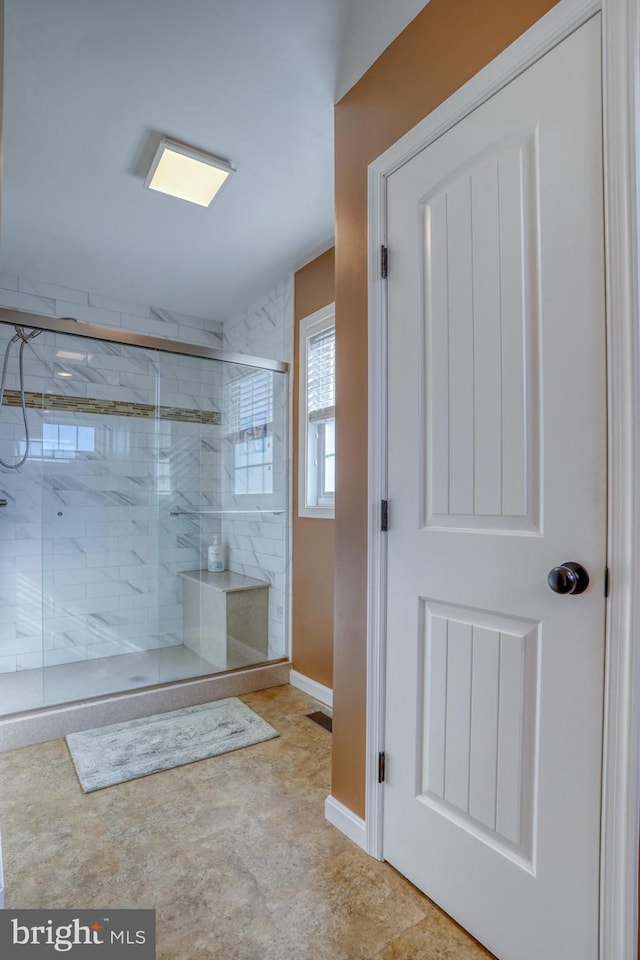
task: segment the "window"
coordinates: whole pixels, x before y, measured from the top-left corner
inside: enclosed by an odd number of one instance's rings
[[[229,413],[230,435],[233,445],[233,495],[273,495],[273,438],[272,434],[273,412],[273,372],[260,370],[242,376],[231,382],[229,390]]]
[[[300,330],[300,386],[299,409],[300,413],[299,438],[299,516],[329,518],[334,516],[335,481],[335,308],[332,304],[301,321]]]

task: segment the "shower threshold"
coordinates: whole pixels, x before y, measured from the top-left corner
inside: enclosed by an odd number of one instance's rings
[[[211,665],[183,645],[22,671],[0,674],[0,752],[56,738],[78,730],[87,729],[288,683],[290,662],[284,659],[249,663],[245,657],[230,657],[225,665]]]

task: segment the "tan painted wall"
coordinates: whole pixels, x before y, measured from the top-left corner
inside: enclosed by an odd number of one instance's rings
[[[432,0],[336,106],[336,264],[337,392],[337,467],[333,765],[331,794],[360,816],[364,816],[366,700],[367,431],[367,166],[376,158],[554,6],[555,0]]]
[[[335,524],[332,519],[298,518],[298,426],[299,326],[301,320],[334,300],[334,249],[332,248],[297,272],[294,281],[294,375],[295,381],[293,405],[293,466],[292,587],[292,662],[295,670],[330,688],[333,684],[334,571],[334,538]]]

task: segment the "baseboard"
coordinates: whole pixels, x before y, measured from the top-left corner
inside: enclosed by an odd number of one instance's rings
[[[323,704],[331,708],[333,707],[333,690],[310,678],[292,669],[290,673],[290,684],[306,693]]]
[[[325,819],[334,826],[360,847],[366,850],[366,828],[365,821],[359,817],[343,804],[332,796],[328,796],[325,802]]]

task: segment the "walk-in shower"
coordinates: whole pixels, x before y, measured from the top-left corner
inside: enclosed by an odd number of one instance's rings
[[[286,364],[52,318],[40,318],[0,309],[0,350],[5,349],[0,404],[0,497],[7,502],[0,510],[0,716],[231,670],[283,658],[287,652],[286,619],[288,527],[288,393]],[[207,572],[207,549],[217,536],[225,549],[225,573]],[[17,358],[10,347],[19,342]]]

